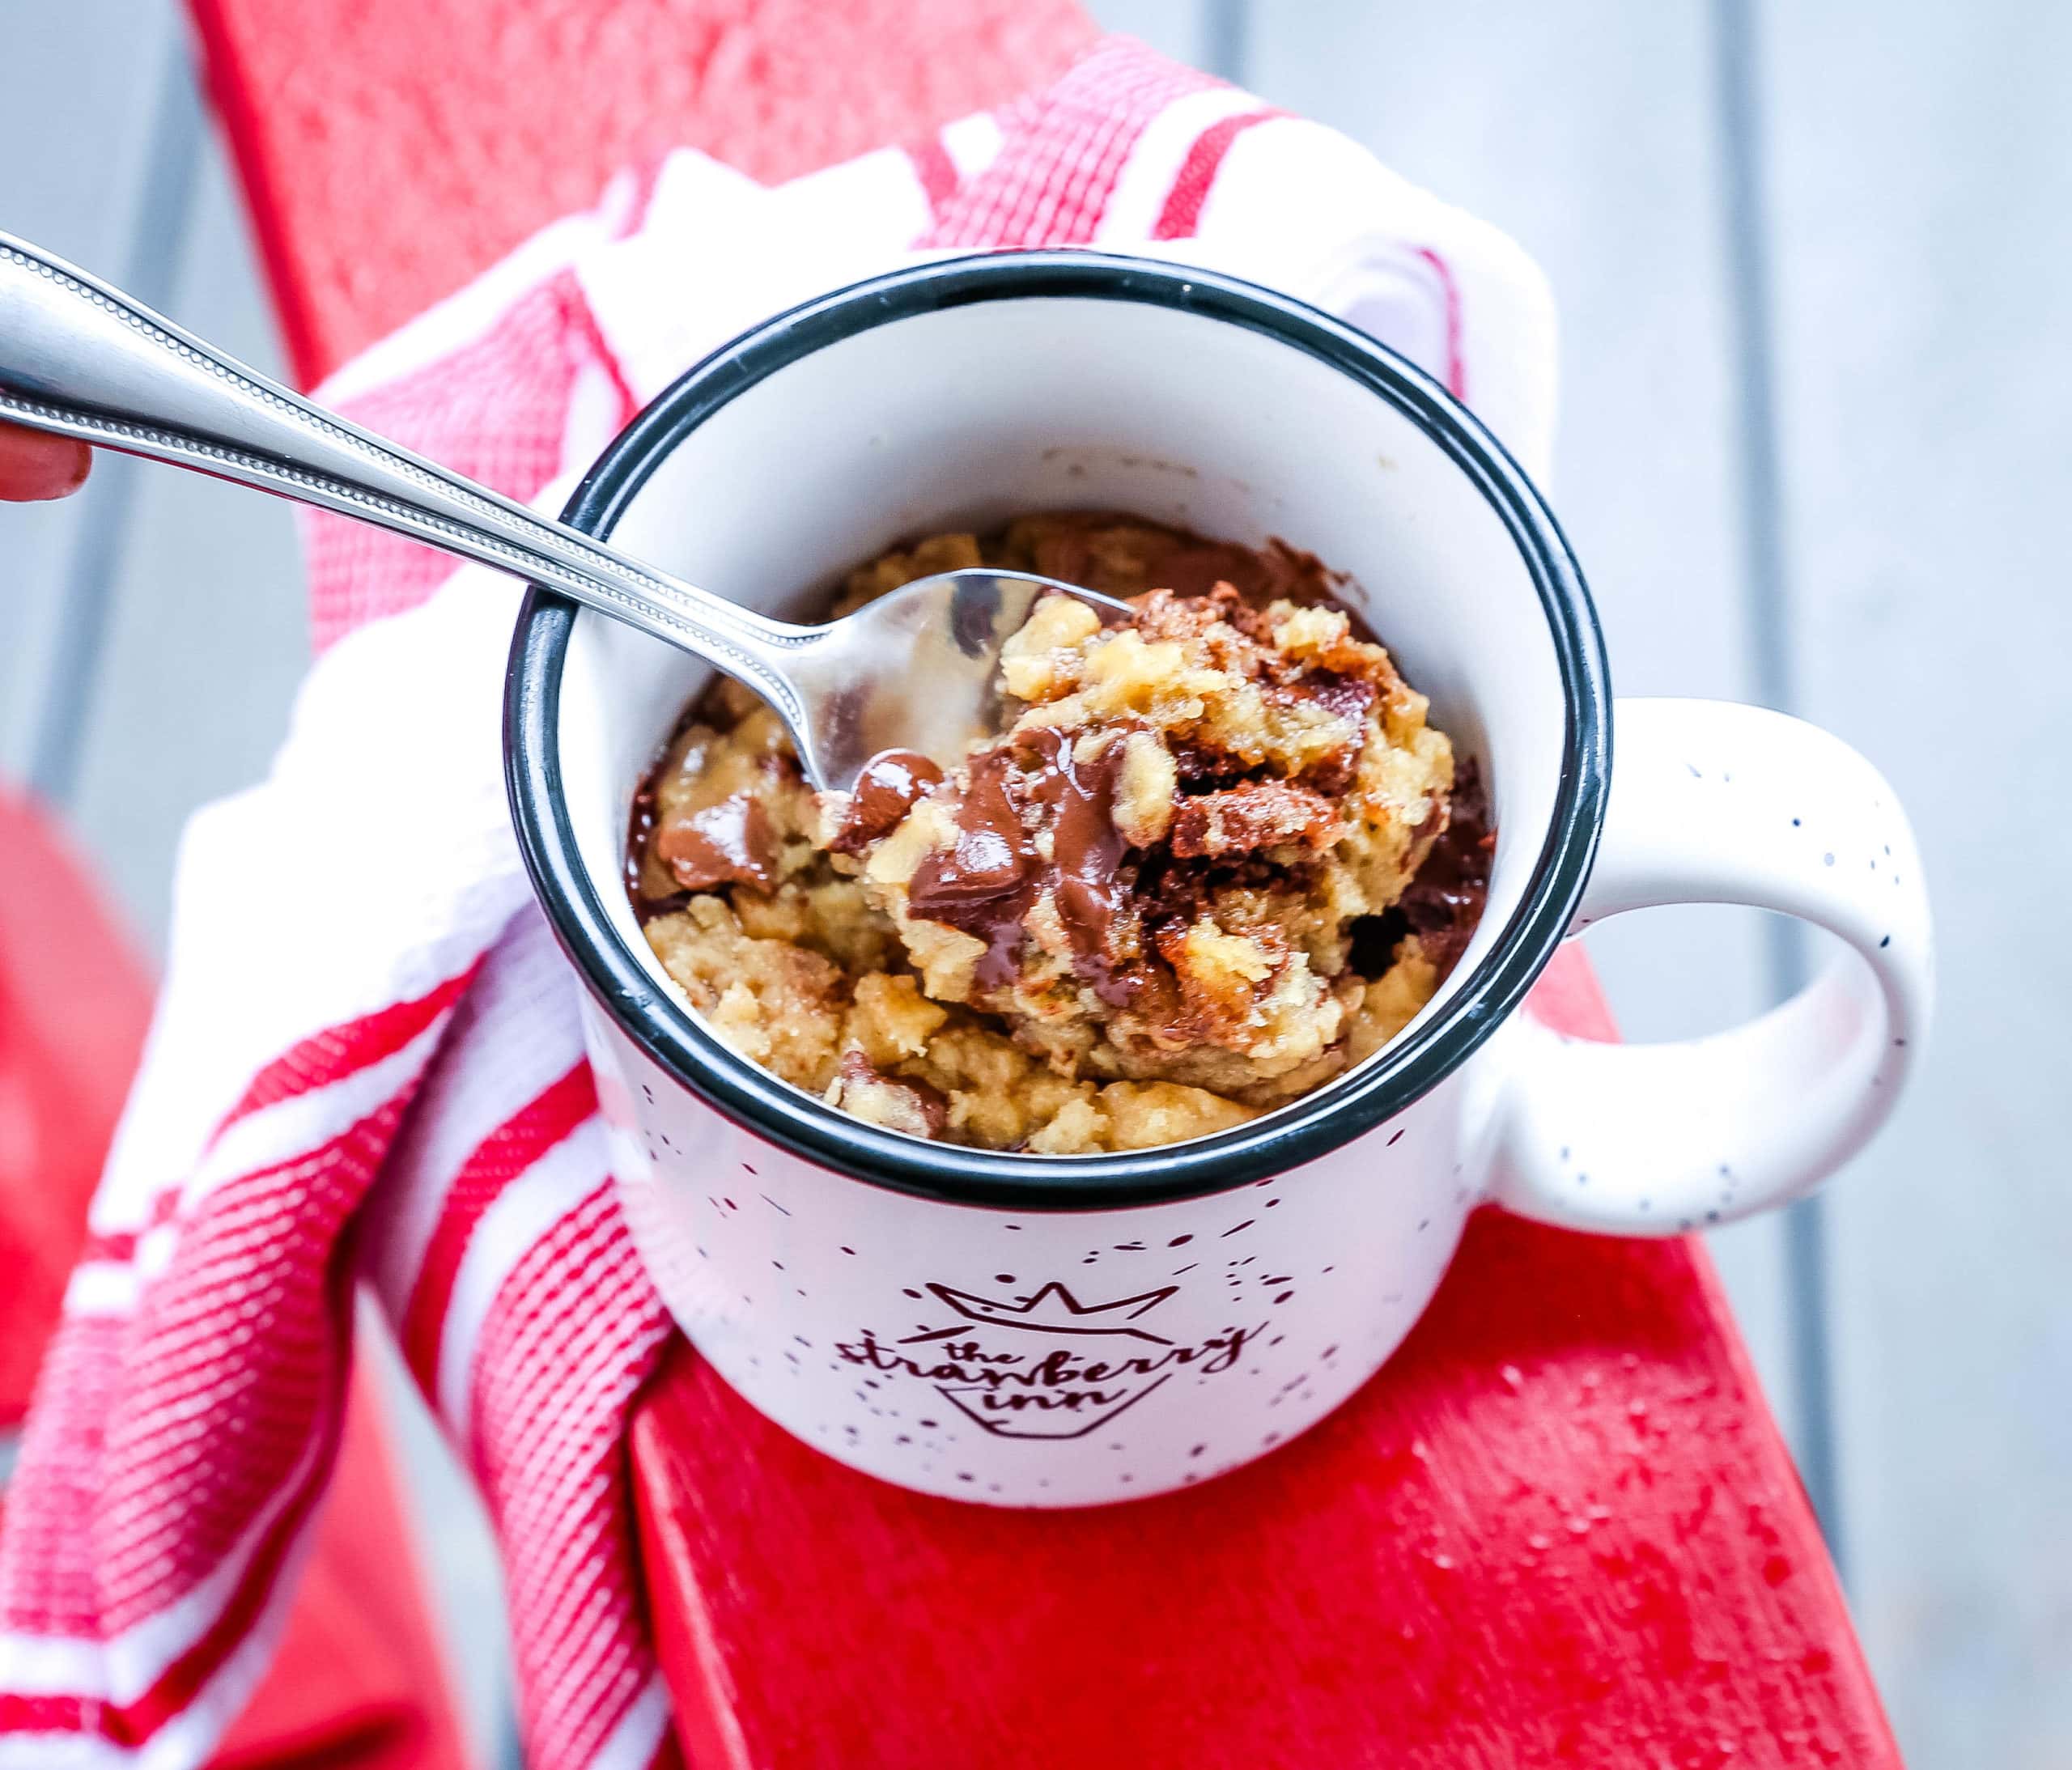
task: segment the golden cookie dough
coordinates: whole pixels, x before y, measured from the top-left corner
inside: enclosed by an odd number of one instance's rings
[[[888,756],[848,794],[817,796],[805,783],[775,715],[732,683],[716,682],[671,742],[637,804],[628,878],[652,947],[694,1011],[741,1054],[859,1119],[910,1134],[988,1148],[1064,1155],[1153,1147],[1224,1130],[1323,1083],[1379,1049],[1428,1002],[1473,927],[1490,847],[1471,770],[1457,787],[1452,748],[1388,657],[1331,598],[1331,579],[1314,560],[1284,548],[1242,550],[1130,518],[1073,514],[1022,518],[997,536],[938,535],[853,572],[839,606],[851,609],[922,574],[981,563],[1038,571],[1134,601],[1136,621],[1105,628],[1089,606],[1061,596],[1040,602],[1002,657],[1013,723],[945,775],[918,757]]]

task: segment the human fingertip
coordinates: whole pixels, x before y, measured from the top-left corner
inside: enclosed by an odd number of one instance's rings
[[[88,477],[91,466],[92,452],[87,444],[74,439],[49,435],[0,422],[0,501],[28,502],[61,499],[78,490]]]
[[[69,445],[69,461],[62,463],[56,489],[51,495],[54,497],[67,497],[79,490],[85,483],[91,470],[93,461],[93,451],[87,443],[73,439],[57,439]]]

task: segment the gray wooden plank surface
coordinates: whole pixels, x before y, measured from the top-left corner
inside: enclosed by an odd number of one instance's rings
[[[1095,0],[1085,8],[1105,29],[1135,36],[1165,55],[1200,68],[1211,63],[1212,25],[1208,7],[1200,0]]]
[[[89,686],[70,814],[110,885],[151,945],[161,947],[170,906],[167,886],[177,835],[193,808],[261,779],[286,728],[288,710],[309,656],[303,574],[291,507],[229,484],[147,464],[140,467],[128,535],[115,565],[108,633]],[[240,209],[219,144],[210,139],[168,303],[170,316],[270,375],[284,371]],[[94,505],[83,498],[82,516],[94,520]],[[305,861],[282,857],[288,871]]]
[[[70,0],[64,5],[0,0],[0,227],[46,245],[76,261],[118,274],[138,223],[138,208],[152,144],[154,100],[178,41],[168,8],[128,0]],[[59,590],[67,560],[97,501],[85,498],[10,511],[0,543],[0,770],[19,778],[27,770],[44,704],[41,692],[58,637]],[[91,135],[82,138],[80,118],[93,119]]]
[[[2072,780],[2072,707],[2062,662],[2072,652],[2072,604],[2064,594],[2065,473],[2072,456],[2072,256],[2064,220],[2072,211],[2072,11],[2011,0],[1947,8],[1914,0],[1869,13],[1842,0],[1802,0],[1760,13],[1764,152],[1771,189],[1787,546],[1803,709],[1877,758],[1913,810],[1938,906],[1942,996],[1931,1056],[1897,1127],[1832,1188],[1839,1416],[1857,1611],[1911,1764],[2030,1770],[2072,1764],[2072,1208],[2063,1148],[2072,971],[2061,929]]]
[[[1534,255],[1551,278],[1560,316],[1560,425],[1551,494],[1582,563],[1603,617],[1618,691],[1747,698],[1752,690],[1749,636],[1742,598],[1727,278],[1719,225],[1711,38],[1702,9],[1637,0],[1584,0],[1545,9],[1489,0],[1442,8],[1349,0],[1260,1],[1251,9],[1246,84],[1362,140],[1399,172],[1507,230]],[[1742,1020],[1771,1000],[1760,918],[1737,910],[1689,908],[1631,916],[1594,930],[1589,941],[1625,1033],[1640,1039],[1685,1036]],[[1790,1435],[1799,1433],[1780,1220],[1766,1218],[1709,1237],[1766,1387]]]
[[[408,1485],[404,1509],[414,1553],[429,1587],[473,1764],[482,1770],[516,1770],[522,1762],[516,1729],[514,1681],[500,1557],[486,1509],[425,1402],[397,1346],[387,1320],[369,1297],[363,1297],[358,1314],[359,1354],[375,1368],[389,1403],[387,1422],[397,1466]]]

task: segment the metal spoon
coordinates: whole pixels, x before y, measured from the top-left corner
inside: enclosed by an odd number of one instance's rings
[[[808,778],[822,789],[847,789],[871,756],[898,747],[953,763],[995,712],[999,650],[1042,595],[1063,592],[1125,617],[1124,605],[1036,575],[971,568],[922,578],[834,622],[806,627],[772,620],[631,558],[380,439],[251,370],[95,278],[14,237],[0,232],[0,415],[18,423],[208,473],[356,518],[541,584],[701,657],[767,700],[787,726]]]

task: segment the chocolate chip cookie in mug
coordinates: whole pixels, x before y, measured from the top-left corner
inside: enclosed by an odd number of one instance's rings
[[[718,702],[709,754],[656,782],[656,756],[709,677],[681,652],[541,592],[527,605],[507,684],[507,782],[528,868],[572,966],[618,1191],[644,1264],[703,1360],[772,1421],[851,1467],[928,1493],[1008,1505],[1097,1505],[1181,1488],[1267,1454],[1329,1414],[1394,1352],[1436,1291],[1471,1211],[1487,1203],[1582,1229],[1665,1234],[1773,1206],[1817,1184],[1884,1121],[1919,1058],[1934,986],[1920,860],[1891,786],[1837,738],[1764,710],[1693,701],[1617,700],[1584,577],[1543,498],[1473,415],[1375,340],[1292,299],[1207,271],[1076,252],[1030,252],[907,266],[766,322],[690,371],[639,416],[582,482],[567,520],[770,614],[812,619],[860,559],[892,552],[870,579],[915,570],[914,537],[941,537],[926,567],[1024,545],[1020,563],[1143,600],[1123,632],[1031,638],[1019,736],[949,774],[888,765],[845,812],[754,788],[770,762],[743,702]],[[1841,960],[1778,1010],[1713,1038],[1629,1048],[1560,1038],[1521,1008],[1564,938],[1607,915],[1692,901],[1744,903],[1809,920],[1838,936]],[[1249,739],[1199,746],[1134,642],[1262,689]],[[694,1008],[647,933],[720,910],[741,927]],[[647,784],[644,814],[673,824],[654,902],[627,889],[628,808]],[[818,976],[833,1006],[793,1022],[765,1012],[749,957]],[[1436,981],[1410,1022],[1360,1062],[1352,1040],[1383,1034],[1412,933]],[[1368,757],[1399,770],[1359,840],[1344,809]],[[1152,520],[1020,527],[1031,512],[1131,511]],[[799,1036],[801,1086],[743,1052]],[[1499,839],[1467,844],[1470,760]],[[1150,526],[1167,536],[1158,565],[1101,535]],[[1347,782],[1338,709],[1371,692]],[[928,1068],[957,1026],[974,1086]],[[1345,922],[1319,909],[1338,877],[1361,893]],[[1140,726],[1173,762],[1173,805],[1141,741]],[[1327,594],[1365,626],[1315,622]],[[1187,1120],[1123,1108],[1183,1099]],[[1340,1072],[1296,1093],[1318,1059]],[[852,1014],[873,994],[899,1012]]]
[[[1281,545],[1250,550],[1124,516],[1095,513],[1027,516],[987,537],[943,533],[884,554],[849,574],[840,613],[924,574],[979,564],[1042,573],[1134,603],[1135,623],[1105,629],[1092,606],[1059,596],[1042,601],[1003,657],[1005,726],[949,772],[905,752],[880,758],[851,793],[817,794],[805,781],[775,715],[732,681],[718,678],[694,706],[637,798],[627,874],[648,943],[692,1008],[741,1055],[860,1119],[923,1138],[1053,1156],[1147,1148],[1226,1130],[1331,1080],[1380,1049],[1423,1008],[1466,946],[1481,906],[1492,843],[1479,780],[1313,558]]]

